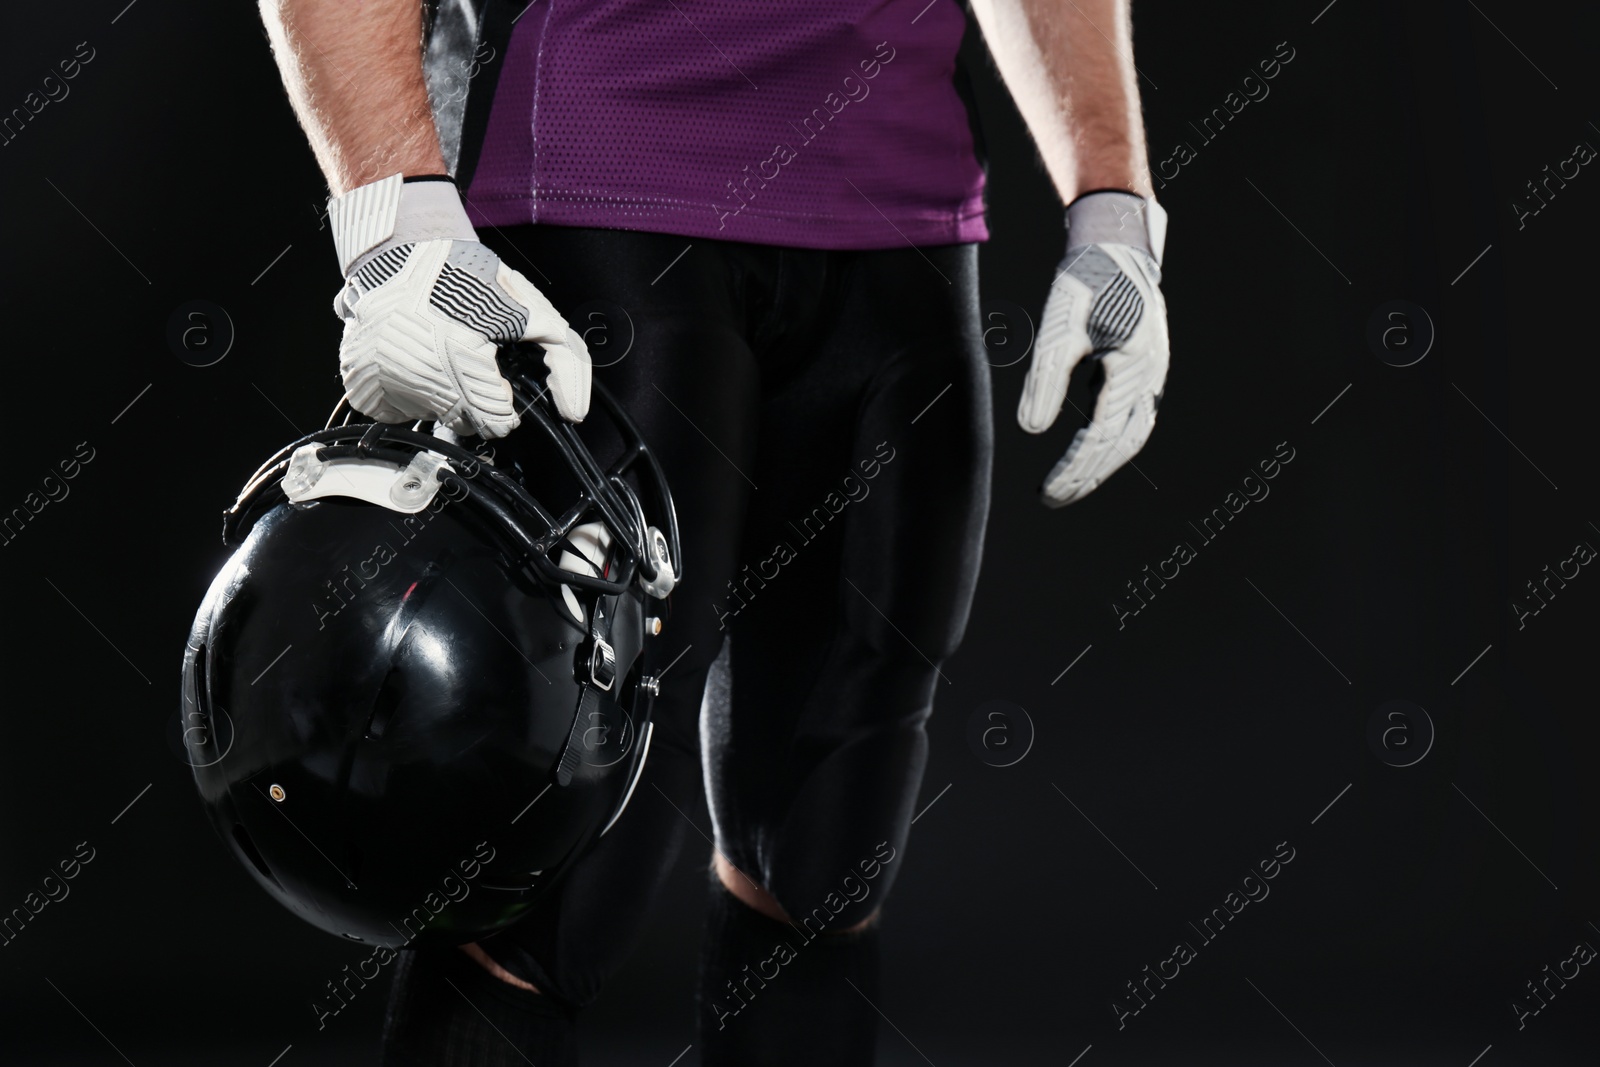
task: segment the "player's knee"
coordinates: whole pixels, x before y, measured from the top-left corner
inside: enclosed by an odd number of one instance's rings
[[[792,921],[778,900],[750,876],[733,865],[720,851],[715,851],[713,859],[713,866],[719,880],[729,893],[746,906],[769,918],[779,922],[788,923]]]
[[[537,987],[513,975],[493,959],[476,943],[470,943],[460,946],[460,949],[496,978],[513,986],[535,993],[541,992]]]
[[[835,930],[826,931],[824,936],[835,936],[856,935],[876,927],[881,913],[881,908],[876,908],[863,919],[846,927]]]
[[[714,853],[713,864],[719,880],[729,893],[749,908],[772,920],[795,926],[794,919],[778,898],[733,864],[719,851]],[[844,927],[831,927],[819,922],[815,927],[825,936],[838,936],[858,934],[876,926],[882,908],[875,908],[863,918]]]

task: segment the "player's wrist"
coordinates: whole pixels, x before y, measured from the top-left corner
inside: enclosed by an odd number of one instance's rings
[[[465,208],[457,185],[450,176],[439,174],[408,176],[403,178],[392,239],[397,243],[412,243],[425,240],[441,239],[478,240]]]
[[[354,189],[329,201],[329,212],[340,269],[347,277],[373,256],[397,245],[440,239],[476,241],[477,236],[464,207],[456,184],[447,174],[408,174],[396,173]]]
[[[1166,213],[1153,196],[1142,196],[1123,189],[1092,189],[1079,195],[1065,209],[1068,255],[1077,249],[1093,244],[1124,244],[1144,251],[1159,267],[1163,256],[1166,226]]]

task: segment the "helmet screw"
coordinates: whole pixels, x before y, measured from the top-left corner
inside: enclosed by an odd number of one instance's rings
[[[281,785],[274,783],[269,788],[269,794],[274,801],[282,803],[286,798],[286,792]]]
[[[421,488],[421,482],[414,479],[404,483],[404,489],[408,491],[414,492]]]

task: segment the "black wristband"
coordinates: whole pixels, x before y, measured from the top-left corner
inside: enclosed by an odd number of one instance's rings
[[[454,178],[447,174],[438,175],[432,174],[423,175],[403,176],[403,183],[422,182],[448,182],[454,185]]]

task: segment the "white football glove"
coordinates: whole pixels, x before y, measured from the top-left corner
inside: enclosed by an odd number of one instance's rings
[[[1042,486],[1043,503],[1054,508],[1082,499],[1137,453],[1149,438],[1168,369],[1169,343],[1165,304],[1159,288],[1167,214],[1155,201],[1123,192],[1095,192],[1079,198],[1067,208],[1068,248],[1048,297],[1018,411],[1018,422],[1027,433],[1042,433],[1053,425],[1062,409],[1072,371],[1085,356],[1102,361],[1104,380],[1089,425],[1079,431]]]
[[[435,419],[459,434],[502,438],[521,423],[510,386],[500,373],[495,360],[499,345],[530,340],[544,345],[549,388],[559,415],[577,423],[588,413],[592,365],[585,343],[533,284],[478,241],[452,180],[404,181],[398,173],[329,201],[329,214],[345,286],[335,298],[334,309],[345,322],[339,365],[350,404],[357,410],[383,423]]]

